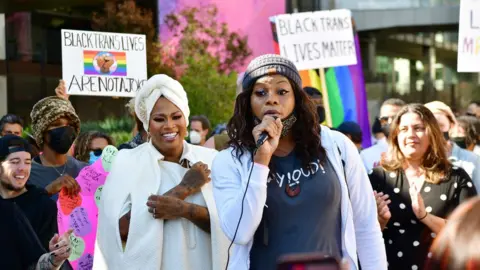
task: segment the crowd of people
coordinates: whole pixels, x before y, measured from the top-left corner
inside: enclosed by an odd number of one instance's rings
[[[135,122],[133,139],[117,146],[119,150],[103,188],[99,209],[93,269],[141,269],[262,270],[277,269],[278,259],[291,254],[322,253],[337,259],[341,268],[370,270],[387,269],[480,269],[480,257],[476,240],[480,235],[480,204],[477,194],[480,184],[480,103],[472,102],[463,115],[455,114],[449,106],[439,101],[408,104],[399,99],[388,99],[383,103],[372,127],[374,146],[362,149],[362,130],[356,122],[345,122],[333,129],[323,125],[325,118],[322,95],[318,89],[302,86],[300,75],[294,64],[283,56],[267,54],[253,59],[238,81],[234,112],[229,122],[213,128],[206,116],[191,116],[187,94],[180,83],[164,74],[151,77],[127,106]],[[78,194],[81,187],[75,179],[82,169],[98,160],[107,145],[116,145],[111,136],[100,131],[80,132],[81,123],[61,81],[54,96],[42,99],[33,106],[30,116],[32,134],[25,133],[23,119],[10,113],[0,119],[0,205],[2,214],[0,240],[3,244],[0,269],[72,269],[68,259],[72,251],[70,240],[72,231],[58,235],[57,202],[60,191],[68,196]]]

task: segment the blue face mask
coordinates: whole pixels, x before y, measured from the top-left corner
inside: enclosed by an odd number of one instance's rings
[[[89,165],[92,165],[94,163],[100,158],[101,154],[97,156],[94,151],[90,151],[89,156],[90,154]]]

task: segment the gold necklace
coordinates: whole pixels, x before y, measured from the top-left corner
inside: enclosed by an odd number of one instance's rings
[[[62,173],[59,172],[53,164],[49,163],[43,155],[40,156],[41,160],[42,160],[46,163],[48,164],[46,165],[50,165],[49,167],[53,168],[57,173],[60,177],[63,176],[66,170],[66,168],[68,161],[68,157],[67,160],[63,166],[63,169]]]

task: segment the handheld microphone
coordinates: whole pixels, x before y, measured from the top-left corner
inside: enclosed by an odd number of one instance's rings
[[[260,136],[259,137],[259,138],[256,143],[256,148],[259,148],[268,138],[269,137],[268,132],[264,131],[265,132],[262,132]],[[278,117],[277,116],[273,116],[274,119],[276,120]]]

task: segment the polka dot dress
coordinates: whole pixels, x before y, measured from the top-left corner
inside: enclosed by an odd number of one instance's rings
[[[430,246],[437,235],[434,233],[415,216],[412,209],[412,203],[409,193],[409,183],[403,171],[393,172],[387,172],[380,168],[375,168],[369,175],[373,189],[378,192],[382,192],[389,195],[391,201],[389,208],[392,216],[383,232],[387,254],[387,257],[390,270],[423,269],[424,263],[427,258]],[[462,169],[453,169],[448,180],[437,184],[425,182],[420,191],[425,204],[426,210],[429,214],[444,218],[453,211],[455,207],[468,198],[476,195],[476,191],[467,173]]]

